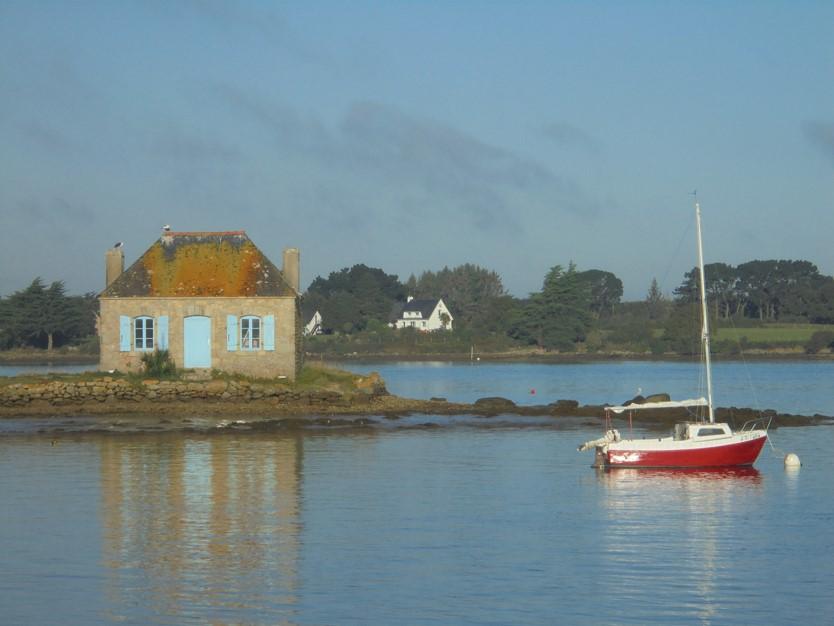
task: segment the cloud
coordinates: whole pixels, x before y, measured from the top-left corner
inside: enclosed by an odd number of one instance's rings
[[[809,122],[804,122],[802,127],[805,137],[826,155],[830,159],[834,160],[834,124],[827,124],[819,122]]]
[[[179,0],[175,3],[164,0],[152,3],[143,3],[142,6],[151,6],[166,20],[176,17],[185,21],[199,20],[234,39],[243,42],[248,41],[255,37],[263,40],[299,61],[315,64],[321,67],[332,67],[335,63],[323,50],[308,43],[291,25],[284,15],[273,9],[270,3],[260,4],[246,1],[226,0]]]
[[[21,199],[14,204],[9,216],[11,222],[16,224],[15,228],[19,228],[27,232],[38,232],[43,242],[47,241],[58,244],[63,242],[64,238],[71,237],[80,230],[91,229],[97,222],[98,216],[86,205],[58,196],[46,199],[31,197]]]
[[[220,161],[225,162],[231,161],[239,156],[239,151],[215,139],[198,135],[180,128],[170,128],[164,132],[158,132],[152,144],[151,148],[153,155],[190,162]]]
[[[597,212],[598,204],[572,179],[555,174],[543,164],[487,142],[441,122],[410,115],[394,107],[374,102],[353,103],[334,127],[279,101],[225,84],[212,86],[211,91],[236,119],[230,123],[251,127],[256,137],[267,142],[281,160],[283,171],[299,172],[308,185],[318,190],[307,195],[327,202],[311,206],[318,216],[332,206],[333,223],[354,219],[361,224],[376,218],[387,224],[402,223],[401,213],[413,213],[406,221],[449,224],[495,233],[520,233],[542,221],[531,217],[545,212],[549,215],[565,211],[582,216]],[[292,181],[298,196],[301,180]]]
[[[422,178],[429,187],[452,188],[480,184],[507,185],[521,190],[557,182],[556,178],[543,167],[534,162],[520,158],[503,149],[492,146],[443,124],[408,116],[391,107],[366,102],[353,105],[348,112],[341,128],[353,153],[364,162],[387,172]]]
[[[392,107],[366,102],[353,105],[345,116],[341,129],[353,163],[363,164],[368,169],[382,173],[386,178],[409,181],[440,197],[444,197],[470,214],[476,226],[504,228],[515,223],[516,214],[527,206],[537,206],[544,204],[579,213],[596,211],[596,206],[573,180],[556,174],[539,162],[490,144],[442,123],[410,116]]]
[[[559,146],[568,149],[577,149],[593,155],[601,154],[602,146],[593,136],[581,129],[566,123],[553,123],[543,127],[543,132],[544,136]]]
[[[272,141],[283,151],[291,151],[324,156],[333,150],[334,139],[331,132],[313,117],[304,117],[291,107],[228,85],[213,85],[209,91],[215,96],[235,114],[257,125],[259,131],[265,130]]]
[[[62,197],[54,197],[45,202],[33,199],[21,203],[19,207],[20,212],[32,220],[55,225],[67,225],[75,229],[79,227],[88,227],[94,223],[96,215],[91,209],[84,205],[66,199]]]
[[[30,120],[20,125],[20,130],[22,134],[28,141],[45,150],[49,153],[60,153],[64,154],[72,150],[74,146],[64,133],[47,123],[39,121]]]

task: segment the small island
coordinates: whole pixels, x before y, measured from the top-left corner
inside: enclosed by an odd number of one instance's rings
[[[64,430],[72,430],[76,420],[82,420],[87,431],[98,425],[103,429],[130,418],[130,424],[141,429],[188,430],[196,428],[194,418],[206,419],[205,428],[232,425],[249,429],[269,427],[287,428],[357,426],[372,426],[380,421],[416,414],[431,416],[469,415],[486,419],[498,416],[533,416],[557,419],[579,418],[588,424],[602,424],[606,405],[584,405],[576,400],[558,399],[545,404],[519,405],[506,398],[486,397],[471,403],[448,402],[444,398],[420,399],[403,398],[390,394],[377,372],[364,376],[332,368],[305,366],[295,382],[285,378],[261,379],[215,372],[210,375],[181,372],[162,377],[134,374],[92,372],[76,374],[0,378],[0,418],[61,418]],[[833,417],[782,414],[772,411],[764,411],[776,427],[834,424]],[[685,416],[675,409],[654,413],[647,411],[634,414],[634,422],[651,429],[664,429]],[[717,419],[742,423],[761,414],[753,409],[731,407],[717,409]]]

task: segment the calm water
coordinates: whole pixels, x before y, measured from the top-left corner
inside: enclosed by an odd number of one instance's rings
[[[97,370],[97,364],[68,364],[58,363],[60,364],[40,365],[30,365],[22,364],[8,365],[0,364],[0,376],[35,375],[51,373],[77,373]]]
[[[295,433],[139,434],[32,433],[12,430],[0,435],[0,623],[259,624],[830,624],[834,615],[834,544],[833,427],[779,429],[753,471],[714,473],[626,471],[599,473],[589,467],[592,457],[575,452],[576,444],[599,433],[583,424],[543,420],[517,423],[463,417],[440,428],[412,428],[407,425],[435,418],[420,416],[397,427]],[[513,396],[511,384],[502,378],[482,392],[486,367],[388,365],[382,369],[393,391],[431,386],[429,394],[469,399],[469,394]],[[582,380],[567,380],[573,369],[561,370],[564,385],[590,394],[555,390],[553,395],[593,401],[591,379],[606,380],[605,366],[581,366]],[[520,401],[528,381],[536,377],[538,401],[547,401],[543,374],[517,365]],[[639,365],[667,390],[677,375],[675,365]],[[826,376],[808,381],[805,397],[830,395],[832,369],[821,369]],[[780,459],[783,451],[797,452],[805,463],[798,472],[786,472]]]
[[[407,362],[343,363],[339,366],[361,373],[379,371],[391,393],[416,398],[445,397],[450,401],[471,402],[483,396],[504,396],[520,404],[545,404],[556,399],[573,399],[585,404],[620,403],[638,394],[669,393],[672,398],[690,398],[707,394],[698,363],[627,362],[577,364]],[[820,414],[834,416],[834,361],[818,362],[789,361],[785,362],[720,362],[713,365],[714,398],[718,406],[746,407],[807,415]]]

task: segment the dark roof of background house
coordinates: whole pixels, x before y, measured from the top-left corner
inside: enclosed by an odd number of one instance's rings
[[[99,295],[103,297],[234,297],[273,296],[296,296],[295,292],[286,282],[281,271],[259,250],[243,231],[222,232],[167,232]]]
[[[423,319],[428,319],[431,315],[438,303],[439,299],[412,299],[411,301],[404,304],[403,308],[403,312],[420,312]]]

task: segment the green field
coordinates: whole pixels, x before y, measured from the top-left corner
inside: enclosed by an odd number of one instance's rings
[[[723,327],[715,329],[713,333],[715,339],[720,340],[741,341],[744,337],[749,344],[764,344],[768,345],[791,344],[805,344],[816,331],[834,331],[834,325],[810,324],[781,324],[773,323],[755,327]]]

